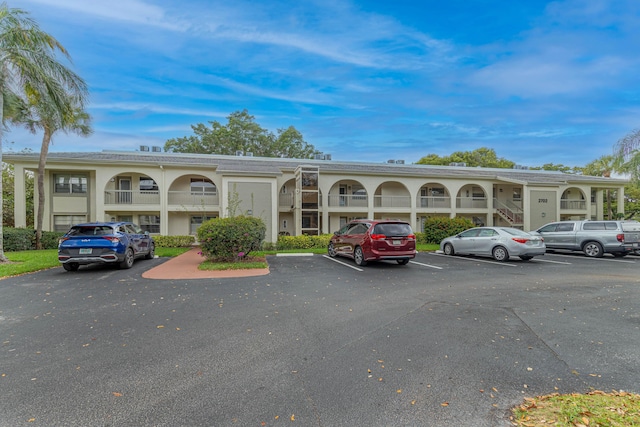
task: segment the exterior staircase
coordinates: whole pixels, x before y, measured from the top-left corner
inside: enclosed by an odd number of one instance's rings
[[[498,215],[506,221],[513,227],[521,227],[524,225],[523,220],[523,210],[517,206],[512,203],[508,203],[506,204],[494,199],[494,207]]]

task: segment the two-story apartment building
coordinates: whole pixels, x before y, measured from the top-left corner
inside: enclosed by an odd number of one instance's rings
[[[521,169],[498,169],[405,164],[399,160],[382,163],[347,162],[341,161],[188,154],[134,151],[130,152],[105,151],[101,152],[49,153],[45,174],[46,195],[44,229],[64,231],[77,222],[127,220],[135,222],[148,232],[166,235],[195,234],[197,227],[206,219],[233,214],[259,215],[267,225],[267,241],[276,241],[279,234],[295,235],[332,233],[353,218],[398,218],[410,222],[415,230],[421,230],[424,220],[430,216],[467,217],[477,224],[510,226],[530,230],[552,221],[567,219],[602,219],[605,189],[617,191],[619,212],[624,206],[623,200],[625,180]],[[4,161],[15,166],[15,227],[26,227],[26,210],[25,193],[25,174],[37,171],[39,153],[4,153]]]

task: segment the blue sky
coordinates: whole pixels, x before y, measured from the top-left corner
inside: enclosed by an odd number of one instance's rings
[[[21,0],[7,3],[30,12],[41,28],[56,37],[69,51],[74,61],[70,66],[88,82],[95,134],[86,139],[64,134],[55,135],[51,151],[137,150],[140,145],[161,146],[170,138],[192,135],[191,125],[216,120],[225,124],[231,112],[247,109],[261,126],[272,131],[294,125],[309,143],[338,160],[384,162],[389,159],[403,159],[409,164],[432,152],[442,156],[489,146],[502,157],[530,167],[552,162],[578,167],[613,151],[614,143],[640,126],[640,1],[634,0],[499,1],[495,0],[294,1],[140,0]],[[18,128],[6,134],[5,151],[40,150],[41,135],[31,135]]]

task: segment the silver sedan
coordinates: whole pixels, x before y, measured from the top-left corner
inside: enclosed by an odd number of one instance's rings
[[[506,261],[511,256],[517,256],[524,260],[529,260],[536,256],[545,255],[546,247],[543,238],[514,228],[506,227],[478,227],[467,230],[456,235],[443,239],[440,244],[440,249],[447,255],[471,255],[490,256],[499,261]]]

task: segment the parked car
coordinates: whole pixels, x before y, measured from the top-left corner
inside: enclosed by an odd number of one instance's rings
[[[506,261],[512,256],[516,256],[523,260],[529,260],[536,256],[544,255],[546,251],[544,239],[540,236],[534,235],[515,228],[507,227],[475,227],[450,237],[443,239],[440,244],[440,249],[447,255],[469,255],[490,256],[499,261]]]
[[[366,265],[368,261],[395,260],[399,264],[404,265],[416,256],[416,237],[409,223],[397,220],[354,220],[335,232],[328,245],[328,253],[330,257],[342,256],[354,259],[355,263],[360,266]]]
[[[640,250],[640,222],[615,220],[607,221],[594,221],[585,220],[581,221],[563,221],[546,224],[536,232],[543,236],[548,250],[560,249],[564,250],[581,251],[588,257],[601,257],[606,253],[610,253],[617,257],[622,257],[630,253]]]
[[[136,258],[144,257],[151,260],[155,255],[155,244],[152,237],[135,224],[130,222],[94,222],[74,225],[59,241],[58,252],[58,258],[65,270],[70,271],[77,271],[80,265],[99,263],[117,263],[120,268],[131,268]]]

